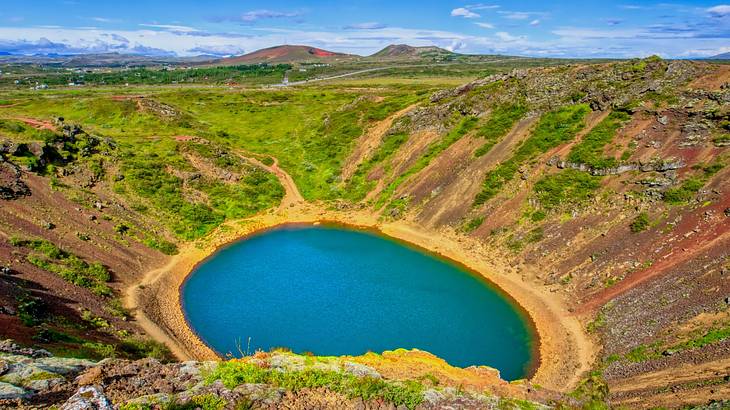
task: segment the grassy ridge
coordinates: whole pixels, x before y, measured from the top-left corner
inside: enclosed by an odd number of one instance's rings
[[[543,115],[531,136],[523,142],[511,158],[500,164],[486,175],[481,191],[474,200],[474,206],[481,205],[496,195],[506,183],[512,180],[520,167],[537,156],[561,144],[572,140],[575,136],[584,126],[584,119],[591,109],[585,104],[567,106]]]
[[[479,129],[477,136],[485,140],[484,144],[474,152],[475,157],[481,157],[491,150],[492,147],[504,137],[512,128],[527,112],[527,107],[521,104],[512,104],[510,105],[501,105],[494,108],[491,113],[488,119]]]
[[[603,156],[604,147],[608,144],[612,142],[617,130],[631,118],[627,112],[621,111],[613,111],[608,116],[589,132],[588,132],[580,142],[573,147],[568,155],[567,160],[574,163],[585,164],[594,169],[609,168],[617,166],[618,162],[615,158]]]
[[[384,189],[376,203],[376,208],[381,208],[402,182],[412,175],[420,171],[429,165],[432,160],[475,127],[479,120],[476,116],[464,116],[450,132],[442,139],[431,144],[423,155],[405,172],[399,176]]]
[[[263,368],[253,364],[237,361],[221,362],[213,372],[206,377],[206,381],[210,383],[220,379],[225,386],[231,389],[243,384],[253,383],[271,385],[289,390],[296,391],[306,388],[312,389],[325,388],[352,398],[359,397],[366,401],[377,399],[381,399],[399,406],[405,406],[411,410],[419,405],[423,400],[424,385],[415,381],[396,382],[370,377],[360,377],[345,373],[314,369],[308,369],[300,371],[279,371],[275,369]]]

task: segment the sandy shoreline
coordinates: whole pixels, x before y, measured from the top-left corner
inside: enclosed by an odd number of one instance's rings
[[[578,318],[568,311],[559,294],[549,292],[546,287],[525,281],[509,267],[504,265],[479,241],[446,231],[431,231],[405,221],[380,222],[368,211],[331,211],[312,203],[296,203],[285,209],[281,209],[240,221],[228,222],[205,239],[181,248],[179,254],[170,258],[165,266],[149,271],[139,283],[128,288],[125,301],[127,306],[135,310],[137,321],[150,336],[168,345],[176,356],[183,360],[216,360],[220,357],[204,344],[187,324],[180,301],[180,288],[194,267],[221,247],[258,231],[287,223],[314,223],[325,221],[375,229],[390,237],[409,243],[457,262],[480,274],[505,292],[528,313],[536,329],[539,342],[539,364],[530,381],[550,389],[564,391],[574,388],[582,373],[589,370],[595,355],[595,347]]]

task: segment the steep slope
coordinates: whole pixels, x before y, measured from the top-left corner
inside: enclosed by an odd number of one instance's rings
[[[730,268],[730,155],[727,150],[730,97],[724,67],[686,62],[666,62],[654,59],[595,66],[568,66],[520,71],[495,76],[431,96],[432,103],[411,113],[390,133],[407,136],[393,154],[367,166],[380,172],[371,180],[345,182],[346,190],[372,189],[368,204],[385,218],[410,221],[441,230],[459,232],[489,248],[515,268],[513,273],[550,289],[584,320],[604,350],[595,366],[615,391],[614,401],[634,406],[675,405],[700,402],[730,394],[730,387],[717,371],[728,359],[728,297],[730,282],[724,278]],[[429,131],[432,135],[420,151],[408,148]],[[666,376],[681,363],[686,365],[682,378]],[[630,380],[642,382],[632,389]]]
[[[328,51],[314,47],[299,45],[282,45],[259,50],[240,56],[218,60],[218,64],[245,64],[278,63],[311,62],[319,61],[323,62],[332,61],[341,61],[356,58],[356,56]]]

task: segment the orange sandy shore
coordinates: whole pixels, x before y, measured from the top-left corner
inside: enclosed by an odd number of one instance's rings
[[[140,282],[128,288],[125,301],[128,307],[135,310],[138,322],[151,337],[167,344],[179,359],[218,360],[219,356],[203,343],[188,325],[183,312],[180,297],[180,287],[195,266],[222,246],[256,232],[286,223],[316,223],[324,221],[375,229],[390,237],[406,242],[455,261],[481,275],[505,292],[526,311],[535,326],[539,342],[539,360],[530,381],[549,389],[567,391],[576,386],[582,374],[590,369],[596,355],[596,345],[586,333],[580,319],[569,312],[561,295],[550,292],[546,286],[525,279],[503,263],[479,241],[456,233],[450,230],[432,231],[406,221],[384,222],[368,211],[332,211],[316,204],[299,202],[249,219],[226,223],[204,239],[181,248],[179,254],[169,258],[166,264],[148,272]]]

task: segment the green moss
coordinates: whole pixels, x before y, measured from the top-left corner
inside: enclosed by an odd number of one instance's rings
[[[474,152],[475,157],[481,157],[491,150],[494,145],[500,141],[527,112],[527,106],[520,104],[516,105],[511,104],[507,105],[501,105],[494,108],[486,122],[480,127],[476,134],[477,137],[481,137],[485,140],[484,144]]]
[[[595,169],[608,168],[614,167],[619,164],[613,157],[607,157],[603,154],[605,146],[611,143],[618,129],[627,121],[631,118],[628,113],[621,111],[613,111],[602,121],[583,137],[581,141],[573,147],[567,157],[568,162],[583,164]]]
[[[220,379],[225,386],[232,389],[239,385],[247,383],[261,383],[283,388],[287,390],[296,391],[306,388],[325,388],[352,398],[359,397],[366,401],[377,399],[385,400],[397,406],[404,405],[411,409],[422,403],[424,387],[421,383],[414,381],[397,382],[369,377],[358,377],[350,374],[312,369],[300,371],[281,371],[260,367],[256,365],[238,361],[221,362],[206,378],[208,384]]]
[[[384,189],[376,203],[376,208],[382,207],[402,182],[412,175],[418,173],[429,165],[432,160],[474,128],[478,122],[478,118],[473,116],[464,116],[459,120],[457,124],[444,138],[429,145],[424,154],[407,170],[399,176]]]
[[[649,227],[651,222],[650,222],[648,214],[646,212],[642,212],[634,219],[630,225],[630,230],[635,233],[638,233],[647,230]]]
[[[601,177],[593,176],[585,172],[569,169],[559,171],[559,172],[542,178],[533,186],[534,194],[543,209],[547,211],[552,211],[561,208],[579,205],[584,203],[594,196],[595,191],[600,187],[600,183]]]
[[[527,140],[522,143],[511,158],[500,164],[493,170],[487,173],[480,192],[475,199],[474,206],[482,204],[497,195],[504,185],[513,179],[519,168],[533,158],[561,144],[572,140],[575,136],[584,126],[584,119],[590,110],[586,104],[579,104],[561,108],[543,115],[535,130]]]

